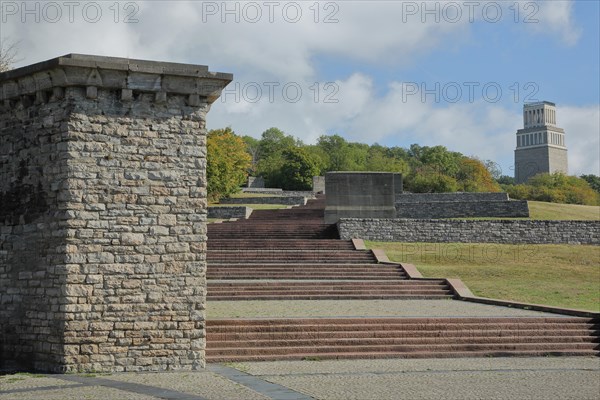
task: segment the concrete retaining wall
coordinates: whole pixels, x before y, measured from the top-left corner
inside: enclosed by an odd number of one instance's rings
[[[338,222],[338,228],[341,239],[348,240],[354,238],[379,241],[416,242],[445,243],[453,242],[468,243],[542,244],[583,244],[600,245],[600,221],[547,221],[515,220],[463,220],[415,219],[343,219]]]

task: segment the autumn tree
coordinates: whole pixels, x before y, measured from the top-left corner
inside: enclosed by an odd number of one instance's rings
[[[485,164],[479,160],[467,157],[463,157],[459,164],[459,170],[456,176],[458,185],[458,190],[465,192],[498,192],[502,190],[493,177],[488,168],[486,168]]]
[[[600,205],[600,195],[590,187],[589,183],[584,179],[573,176],[568,176],[562,173],[559,172],[550,174],[546,173],[536,175],[530,178],[523,184],[502,186],[508,192],[511,198],[559,203],[590,205]]]
[[[248,171],[251,165],[251,158],[248,153],[246,143],[238,136],[233,131],[230,127],[223,129],[212,130],[208,132],[207,145],[207,162],[208,196],[210,201],[215,201],[222,197],[227,197],[239,190],[240,185],[246,182]]]

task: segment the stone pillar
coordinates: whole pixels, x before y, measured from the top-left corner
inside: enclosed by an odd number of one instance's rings
[[[168,63],[72,54],[0,74],[0,367],[62,372],[81,371],[141,371],[198,368],[204,366],[205,328],[204,316],[206,283],[206,113],[233,76],[209,72],[206,66]]]
[[[396,214],[395,204],[394,173],[376,172],[327,172],[325,178],[326,194],[325,223],[331,224],[335,223],[341,218],[395,218]]]

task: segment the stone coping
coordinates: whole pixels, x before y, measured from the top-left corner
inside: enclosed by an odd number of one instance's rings
[[[79,54],[69,54],[6,72],[0,74],[0,101],[58,88],[73,87],[91,87],[109,89],[120,89],[126,91],[122,96],[126,99],[131,98],[131,91],[162,94],[156,98],[163,100],[167,93],[206,97],[211,103],[218,98],[222,90],[233,78],[232,74],[209,71],[207,66],[100,56]],[[197,98],[191,98],[192,106],[199,102]]]
[[[0,73],[0,81],[15,79],[59,66],[69,66],[89,68],[99,68],[113,70],[130,71],[144,73],[202,77],[229,80],[233,80],[233,75],[229,73],[213,72],[208,71],[208,66],[200,65],[168,62],[112,57],[72,53],[48,60]]]

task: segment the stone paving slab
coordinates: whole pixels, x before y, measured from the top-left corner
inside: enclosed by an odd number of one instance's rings
[[[558,317],[562,315],[499,306],[473,303],[455,300],[314,300],[270,301],[209,301],[207,305],[207,319],[238,318],[288,318],[311,317],[455,317],[532,317],[539,316]]]
[[[598,399],[600,395],[600,358],[480,358],[473,359],[397,360],[321,361],[239,363],[232,365],[253,375],[320,399],[531,399]]]
[[[145,373],[123,373],[94,376],[84,375],[0,375],[0,400],[31,400],[77,399],[100,400],[143,400],[162,399],[185,400],[220,399],[234,400],[257,399],[305,399],[309,398],[333,400],[344,399],[598,399],[600,392],[600,357],[548,357],[544,358],[485,358],[406,360],[408,359],[251,362],[227,364],[209,364],[206,370],[187,372]]]
[[[106,378],[116,381],[135,383],[182,392],[202,397],[208,399],[239,399],[258,400],[269,399],[269,397],[264,396],[235,382],[206,369],[201,371],[156,373],[143,373],[133,374],[125,373],[112,375]]]

